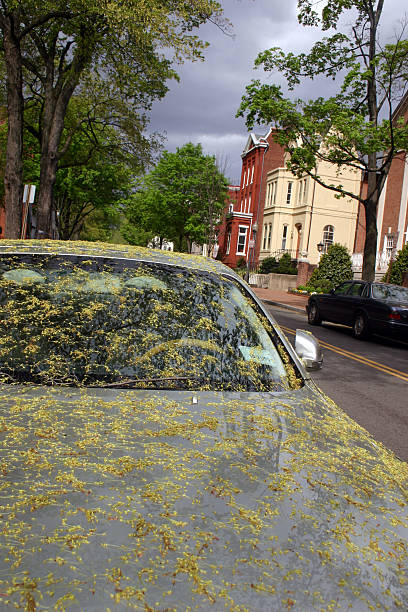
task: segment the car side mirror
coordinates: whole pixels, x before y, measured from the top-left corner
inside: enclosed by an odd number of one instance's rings
[[[322,367],[323,359],[322,350],[318,341],[311,333],[305,330],[298,329],[296,330],[295,345],[295,350],[298,356],[302,361],[306,369],[311,371],[320,369]]]

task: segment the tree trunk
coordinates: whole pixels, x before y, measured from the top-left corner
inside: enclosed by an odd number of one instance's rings
[[[364,248],[362,274],[362,278],[367,281],[373,281],[375,278],[375,269],[377,250],[377,239],[378,235],[377,224],[377,212],[379,195],[376,172],[371,171],[368,175],[368,193],[367,198],[364,202],[366,221],[366,232]]]
[[[51,218],[53,207],[53,191],[55,183],[58,162],[55,156],[43,154],[41,158],[40,180],[40,184],[38,196],[36,238],[45,239],[52,237]]]
[[[51,238],[51,216],[53,208],[53,193],[58,165],[59,157],[59,147],[61,139],[66,109],[66,105],[61,100],[57,100],[54,94],[53,87],[53,69],[51,68],[48,74],[45,96],[45,104],[43,118],[41,149],[40,176],[40,182],[38,196],[37,221],[36,237],[42,239]]]
[[[94,23],[90,29],[84,28],[81,33],[81,38],[71,63],[71,69],[66,75],[61,68],[56,81],[56,50],[55,46],[49,51],[46,70],[45,100],[42,127],[40,183],[38,196],[37,225],[36,238],[51,238],[51,218],[53,207],[53,194],[59,160],[64,153],[64,147],[60,150],[61,141],[65,118],[69,102],[78,84],[81,74],[92,58],[93,48],[90,37],[96,27]]]
[[[14,20],[10,16],[3,27],[4,53],[7,72],[7,95],[8,131],[4,182],[5,190],[5,237],[15,239],[21,237],[22,208],[23,186],[22,178],[23,170],[22,158],[23,152],[23,105],[21,52],[19,40],[14,29]]]

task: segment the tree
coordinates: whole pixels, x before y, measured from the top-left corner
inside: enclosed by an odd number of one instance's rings
[[[320,97],[307,102],[300,100],[292,101],[284,96],[280,86],[254,80],[247,88],[237,115],[245,116],[249,128],[255,123],[274,123],[278,130],[276,139],[291,156],[287,166],[297,176],[308,175],[322,185],[338,194],[356,199],[365,207],[366,231],[362,273],[365,280],[374,280],[377,242],[377,206],[394,154],[408,146],[408,131],[403,119],[396,119],[394,110],[408,88],[408,41],[400,37],[391,44],[381,45],[379,41],[379,26],[385,0],[324,0],[320,16],[315,9],[316,3],[311,0],[298,0],[300,23],[306,26],[321,26],[322,30],[337,29],[341,17],[349,10],[354,23],[349,34],[338,32],[317,42],[308,54],[285,53],[278,47],[259,53],[255,63],[266,71],[279,70],[285,77],[291,91],[305,78],[313,79],[322,76],[342,82],[338,94],[327,98]],[[349,192],[340,184],[328,183],[319,172],[320,161],[330,162],[340,168],[347,166],[364,175],[367,181],[367,194]]]
[[[342,282],[353,278],[351,257],[346,247],[340,244],[336,243],[329,247],[327,253],[323,254],[321,258],[318,266],[313,272],[306,286],[309,292],[315,291],[318,292],[327,292],[338,285]]]
[[[220,215],[225,206],[228,186],[228,181],[218,169],[215,158],[204,154],[201,145],[188,143],[173,153],[165,151],[155,168],[146,176],[140,189],[126,209],[127,225],[124,231],[127,239],[131,239],[135,226],[137,230],[136,238],[157,236],[176,242],[179,250],[183,250],[185,244],[190,253],[193,242],[200,244],[211,244],[214,239]]]
[[[66,13],[63,3],[43,1],[39,10],[36,0],[28,0],[21,2],[14,0],[4,0],[0,6],[0,30],[6,77],[8,130],[4,179],[6,214],[5,227],[5,236],[12,238],[19,238],[21,229],[21,206],[23,191],[23,115],[24,109],[22,44],[34,29],[52,19],[57,18]]]
[[[123,163],[118,161],[113,158],[109,159],[100,152],[93,155],[92,160],[85,166],[73,166],[58,171],[55,189],[55,209],[57,214],[59,235],[62,240],[83,239],[92,239],[107,239],[118,222],[121,208],[131,194],[133,183],[130,169]]]
[[[71,135],[67,134],[66,140],[61,142],[66,114],[70,100],[84,78],[95,72],[101,81],[108,80],[112,85],[110,90],[121,93],[119,97],[143,112],[148,109],[152,100],[166,94],[165,80],[177,76],[171,67],[173,60],[202,58],[202,50],[207,45],[191,32],[204,22],[211,20],[221,23],[221,9],[217,0],[195,0],[189,3],[164,3],[159,0],[152,0],[147,4],[138,0],[129,0],[125,3],[117,0],[107,3],[103,0],[46,0],[41,3],[27,0],[4,0],[0,7],[0,22],[7,73],[9,127],[5,183],[6,189],[6,231],[8,236],[19,234],[19,214],[22,191],[22,167],[23,67],[27,86],[35,98],[42,97],[37,135],[41,143],[41,170],[37,229],[45,238],[49,233],[53,191],[59,161],[69,147]],[[173,59],[168,59],[170,53],[164,50],[171,50]]]

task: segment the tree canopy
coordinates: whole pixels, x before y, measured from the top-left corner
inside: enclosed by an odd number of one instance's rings
[[[175,242],[177,248],[182,251],[185,247],[190,252],[193,243],[212,245],[215,239],[217,225],[227,197],[228,182],[218,168],[215,157],[204,155],[201,144],[188,143],[174,153],[165,151],[155,168],[144,178],[139,190],[126,208],[127,224],[124,229],[124,235],[132,243],[139,243],[156,236]]]
[[[408,147],[408,130],[403,118],[397,119],[394,112],[408,88],[408,40],[403,39],[403,33],[391,43],[380,44],[380,22],[383,12],[384,0],[326,0],[317,4],[311,0],[298,0],[298,19],[304,26],[318,26],[324,31],[331,30],[331,34],[315,44],[309,52],[296,55],[275,47],[259,54],[254,64],[268,72],[277,71],[283,74],[291,91],[304,80],[326,77],[339,82],[338,94],[306,101],[286,97],[280,85],[253,80],[247,89],[237,115],[245,116],[248,127],[252,128],[254,123],[275,125],[277,129],[276,140],[290,153],[289,168],[296,176],[308,175],[322,185],[342,196],[354,197],[364,205],[366,220],[366,233],[363,263],[363,278],[370,280],[374,279],[377,244],[377,211],[379,198],[387,177],[392,160],[397,151]],[[344,165],[354,169],[367,179],[367,192],[355,193],[347,191],[341,183],[328,182],[319,170],[319,162],[329,162],[341,169]],[[348,33],[337,31],[346,12],[355,22]]]
[[[64,122],[71,98],[82,86],[89,90],[91,80],[93,89],[99,93],[93,99],[111,104],[111,125],[129,130],[131,125],[143,129],[152,100],[163,97],[167,91],[166,80],[177,77],[172,64],[185,59],[201,59],[206,44],[193,31],[207,21],[216,21],[220,26],[224,24],[220,4],[215,0],[194,0],[190,2],[164,3],[158,0],[152,0],[147,3],[136,0],[106,2],[101,0],[45,0],[40,3],[29,0],[5,0],[0,7],[0,26],[7,80],[8,139],[5,175],[6,233],[9,237],[17,237],[19,230],[19,214],[22,191],[22,144],[24,103],[39,105],[40,113],[30,128],[41,144],[41,167],[39,191],[38,231],[48,235],[53,193],[59,163],[69,147],[73,133],[64,132]]]

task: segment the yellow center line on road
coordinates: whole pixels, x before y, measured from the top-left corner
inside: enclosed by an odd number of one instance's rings
[[[342,356],[348,357],[348,358],[383,372],[384,373],[389,374],[402,380],[408,382],[408,373],[403,372],[390,367],[379,363],[365,357],[350,352],[345,349],[340,348],[330,344],[324,341],[319,340],[320,345],[325,348]],[[281,329],[287,333],[295,335],[295,330],[293,330],[284,326],[281,326]]]

